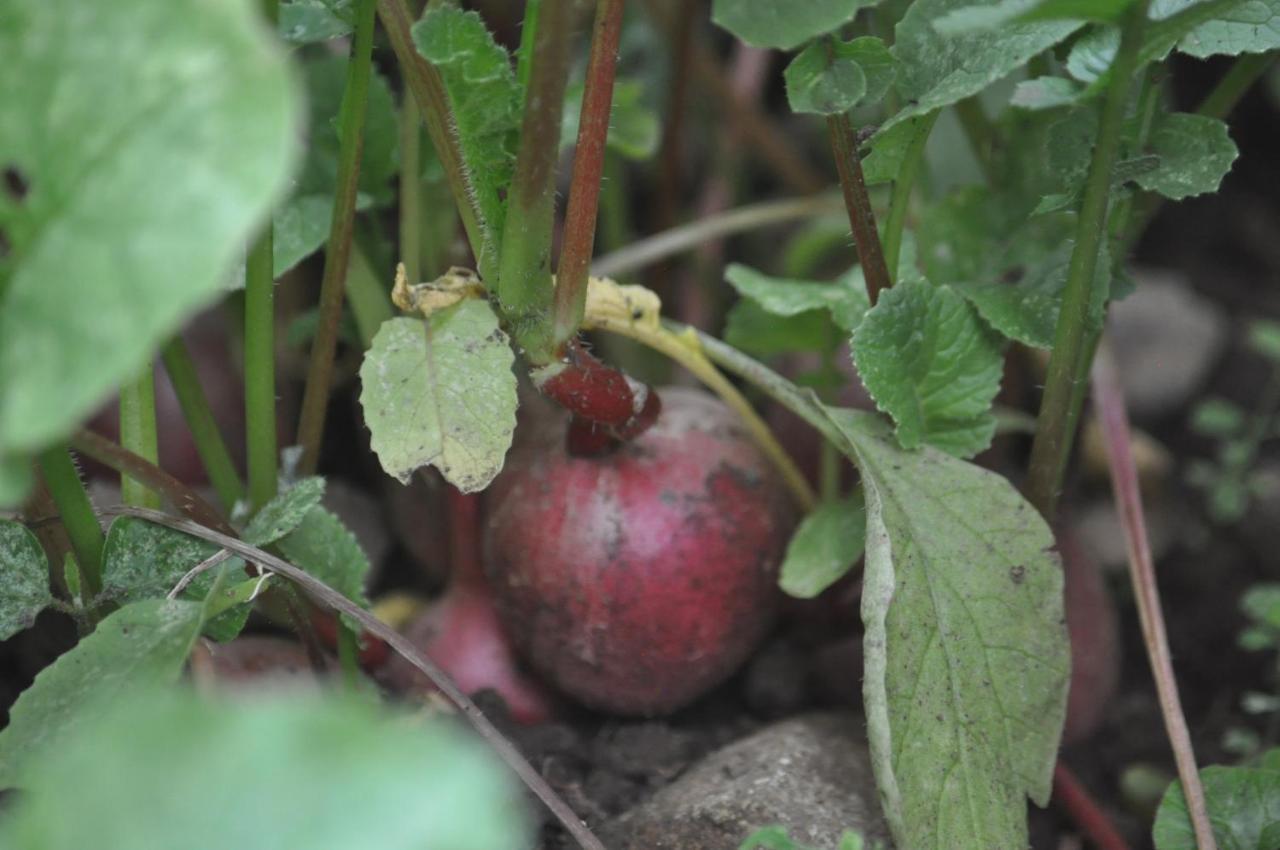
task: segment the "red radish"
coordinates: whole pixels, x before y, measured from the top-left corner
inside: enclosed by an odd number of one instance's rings
[[[648,715],[669,712],[687,704],[734,673],[772,626],[777,606],[776,570],[795,517],[787,492],[732,410],[705,393],[681,388],[662,390],[663,412],[652,428],[606,455],[573,457],[565,445],[563,424],[543,429],[511,456],[493,488],[485,561],[503,619],[522,654],[556,685],[588,706],[621,714]]]
[[[415,619],[404,632],[407,638],[452,678],[465,694],[490,689],[501,695],[513,720],[529,725],[547,721],[554,715],[554,702],[541,685],[520,669],[520,664],[503,631],[479,559],[478,496],[461,494],[450,486],[449,491],[452,580],[446,594]],[[383,675],[391,686],[404,691],[432,690],[431,682],[398,655],[384,669]]]
[[[1098,564],[1075,538],[1072,532],[1060,529],[1057,536],[1058,548],[1063,560],[1065,613],[1071,646],[1072,670],[1063,742],[1068,744],[1088,738],[1100,726],[1106,708],[1117,688],[1119,677],[1119,654],[1117,614]]]

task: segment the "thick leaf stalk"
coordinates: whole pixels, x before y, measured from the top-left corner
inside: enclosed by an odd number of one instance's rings
[[[102,591],[102,556],[105,540],[96,515],[74,462],[65,446],[59,445],[48,449],[40,455],[39,464],[45,481],[69,537],[79,570],[83,598],[92,599]]]
[[[874,307],[881,291],[888,288],[892,281],[876,227],[875,219],[868,195],[852,126],[847,114],[829,116],[827,120],[830,140],[839,175],[851,228],[860,262],[862,266],[870,302]]]

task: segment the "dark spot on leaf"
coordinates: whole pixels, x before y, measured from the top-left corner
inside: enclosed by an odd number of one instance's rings
[[[1016,565],[1010,568],[1010,577],[1014,584],[1021,584],[1025,577],[1026,567],[1022,565]]]
[[[1000,278],[1001,283],[1009,285],[1015,284],[1021,281],[1024,277],[1026,273],[1026,269],[1021,266],[1014,266],[1004,271]]]
[[[22,201],[29,192],[29,182],[23,173],[14,165],[4,167],[3,172],[4,190],[8,196],[17,201]]]

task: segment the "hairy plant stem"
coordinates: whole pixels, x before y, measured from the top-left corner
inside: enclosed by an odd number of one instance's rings
[[[847,113],[827,117],[828,133],[842,188],[845,204],[871,304],[875,305],[881,291],[891,286],[891,279],[876,228],[875,218],[868,195],[852,126]]]
[[[756,203],[697,220],[631,243],[625,247],[600,257],[592,265],[592,275],[617,278],[635,273],[670,256],[695,249],[708,242],[731,235],[801,219],[814,218],[844,210],[843,198],[836,194],[822,194],[797,198]]]
[[[223,508],[229,512],[245,494],[244,486],[205,395],[192,357],[181,336],[174,336],[162,350],[162,361],[205,470]],[[273,447],[273,469],[274,465],[274,410],[272,410],[270,435]]]
[[[1032,449],[1027,486],[1028,498],[1047,520],[1054,516],[1065,467],[1074,441],[1076,416],[1072,416],[1073,400],[1078,394],[1077,384],[1086,378],[1080,371],[1085,359],[1084,353],[1099,254],[1108,232],[1107,224],[1113,168],[1117,159],[1129,90],[1136,71],[1149,0],[1140,0],[1127,13],[1103,108],[1077,223],[1076,240],[1070,262]]]
[[[555,212],[555,184],[564,96],[569,69],[573,0],[544,0],[535,36],[514,175],[508,194],[508,206],[503,230],[496,290],[499,306],[517,344],[532,365],[542,366],[556,361],[551,312],[553,293],[551,254]]]
[[[319,458],[333,376],[333,368],[351,247],[370,78],[374,22],[374,0],[358,0],[356,26],[339,117],[340,142],[334,201],[319,302],[319,321],[312,344],[309,368],[301,408],[297,439],[302,448],[298,471],[305,476],[314,473]]]
[[[246,457],[249,502],[255,510],[275,496],[278,489],[278,444],[276,402],[275,329],[273,242],[273,224],[269,219],[250,249],[246,260],[244,302],[244,341]],[[223,479],[220,486],[204,450],[200,454],[225,506],[231,491],[221,489],[228,485],[222,471],[218,473]],[[263,0],[264,14],[274,30],[278,22],[279,0]],[[195,435],[195,426],[184,402],[183,409]]]
[[[141,374],[121,387],[119,394],[119,432],[122,446],[153,463],[158,463],[158,438],[156,417],[154,371],[149,361]],[[121,495],[124,503],[140,507],[160,508],[159,498],[142,484],[126,474],[121,476]]]
[[[441,163],[481,276],[486,280],[494,279],[498,270],[492,267],[492,252],[485,248],[496,243],[498,235],[488,232],[463,160],[454,117],[443,82],[438,71],[417,52],[411,35],[412,21],[405,0],[377,0],[378,17],[396,56],[406,86],[416,101],[438,159]]]
[[[105,539],[99,522],[75,464],[65,445],[55,445],[39,455],[39,464],[44,481],[61,518],[61,522],[69,537],[79,571],[82,599],[92,599],[102,591],[102,557]]]
[[[291,563],[233,537],[157,511],[128,507],[103,510],[107,514],[134,516],[193,536],[230,550],[248,562],[281,576],[299,587],[313,600],[356,621],[370,634],[386,642],[392,649],[426,676],[458,710],[498,755],[548,808],[584,850],[604,850],[604,846],[585,824],[509,741],[447,675],[403,636],[329,586]]]
[[[575,154],[564,227],[563,243],[558,264],[553,302],[553,344],[558,348],[576,334],[584,314],[590,265],[594,246],[602,176],[604,167],[619,43],[625,0],[598,0],[590,56],[586,75]]]
[[[1145,645],[1155,681],[1160,705],[1199,850],[1216,850],[1216,843],[1207,809],[1186,719],[1181,707],[1158,591],[1132,445],[1132,437],[1119,375],[1112,357],[1104,342],[1093,368],[1093,393],[1106,448],[1114,496],[1126,539],[1131,579]]]
[[[889,210],[884,230],[883,243],[885,260],[891,280],[896,280],[898,274],[903,233],[911,196],[924,162],[924,155],[929,136],[940,111],[936,110],[921,117],[915,133],[907,148],[893,187]]]

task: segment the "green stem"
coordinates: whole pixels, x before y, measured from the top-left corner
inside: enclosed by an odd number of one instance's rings
[[[1138,68],[1138,55],[1147,13],[1148,0],[1139,0],[1127,15],[1102,112],[1094,152],[1087,176],[1077,227],[1076,240],[1070,263],[1031,455],[1027,487],[1028,498],[1047,519],[1055,514],[1060,487],[1074,438],[1074,422],[1071,413],[1077,393],[1076,383],[1086,379],[1079,371],[1083,361],[1100,248],[1106,238],[1112,173],[1119,149],[1127,99],[1132,80]]]
[[[298,469],[303,476],[314,473],[318,462],[333,376],[333,367],[343,303],[344,287],[350,256],[370,78],[372,73],[372,49],[375,12],[374,0],[360,0],[357,10],[357,21],[340,112],[340,142],[334,201],[320,294],[319,320],[312,346],[308,373],[300,414],[297,439],[302,448]]]
[[[620,158],[616,153],[606,151],[604,175],[601,194],[601,231],[599,240],[603,251],[615,251],[630,241],[632,230],[628,205],[626,171]]]
[[[121,387],[119,397],[119,429],[121,446],[154,464],[158,462],[158,437],[155,406],[154,370],[149,362],[140,376]],[[121,477],[121,497],[125,504],[139,507],[160,508],[159,497],[132,477],[125,475]]]
[[[404,264],[408,280],[415,283],[421,281],[422,233],[422,167],[420,157],[421,143],[421,120],[416,101],[410,96],[406,96],[402,105],[400,121],[399,222],[399,248],[400,260]],[[353,273],[355,264],[354,256],[360,252],[353,252]]]
[[[619,43],[625,0],[598,0],[595,23],[580,115],[580,121],[565,219],[563,243],[557,271],[557,281],[553,299],[553,344],[558,348],[575,335],[584,316],[589,270],[594,248],[601,182],[604,167]]]
[[[354,691],[358,688],[360,679],[359,658],[359,642],[356,632],[352,629],[340,618],[336,618],[337,640],[337,646],[340,668],[342,672],[344,687],[349,691]]]
[[[244,495],[244,486],[202,388],[193,359],[181,336],[174,336],[162,351],[162,360],[203,465],[223,507],[229,512]]]
[[[255,510],[275,496],[278,489],[277,477],[278,449],[275,372],[275,311],[274,306],[273,223],[268,220],[258,238],[251,247],[246,262],[246,276],[244,296],[244,345],[246,440],[246,458],[249,500]],[[278,23],[278,0],[263,0],[264,14],[273,27]],[[214,476],[214,470],[206,459],[206,468],[226,507],[231,490],[222,491],[228,483],[225,479],[220,486]],[[194,434],[197,428],[189,414],[188,421]]]
[[[1198,114],[1223,120],[1228,116],[1257,79],[1269,68],[1276,58],[1277,53],[1264,53],[1248,54],[1238,59],[1210,93],[1200,104],[1197,109]]]
[[[872,305],[876,304],[880,292],[890,286],[892,281],[877,232],[875,220],[866,187],[852,125],[847,114],[827,116],[829,138],[839,175],[852,233],[866,283],[869,298]]]
[[[95,598],[102,591],[102,557],[105,541],[101,527],[74,462],[65,445],[58,445],[45,450],[39,457],[39,464],[46,484],[57,508],[63,525],[71,542],[80,574],[81,598],[87,600]]]
[[[555,182],[564,95],[569,67],[573,0],[544,0],[535,37],[518,150],[503,232],[496,291],[501,310],[515,340],[533,366],[547,365],[555,360],[551,314],[553,291],[550,265],[555,209]]]
[[[526,0],[524,14],[521,26],[521,38],[517,54],[517,63],[516,76],[522,91],[527,91],[529,85],[534,47],[538,30],[542,0]]]
[[[372,347],[374,337],[383,323],[396,315],[388,291],[379,279],[365,253],[355,244],[352,250],[346,284],[346,296],[363,348],[367,350]]]
[[[935,110],[921,117],[914,136],[909,143],[893,187],[888,215],[885,226],[883,239],[885,259],[892,280],[897,278],[903,234],[912,191],[922,168],[927,142],[939,112]]]

